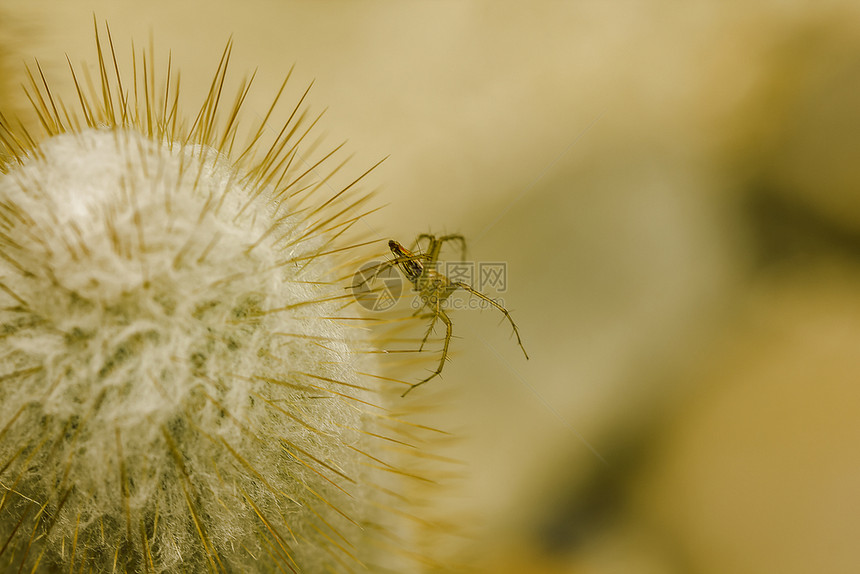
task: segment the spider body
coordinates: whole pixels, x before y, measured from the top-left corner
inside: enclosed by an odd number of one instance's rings
[[[482,299],[503,313],[511,325],[518,342],[527,360],[528,356],[523,346],[517,327],[507,310],[500,304],[464,282],[452,281],[445,275],[437,271],[436,266],[442,245],[447,242],[458,242],[461,248],[461,258],[465,259],[465,239],[460,235],[447,235],[438,237],[428,234],[420,234],[415,241],[416,247],[425,239],[428,243],[425,253],[413,253],[395,240],[390,240],[388,244],[395,259],[381,265],[377,274],[383,269],[396,265],[410,282],[422,301],[422,307],[418,310],[428,309],[427,317],[432,320],[419,348],[421,352],[438,319],[447,327],[439,364],[435,371],[424,379],[412,385],[402,396],[419,386],[440,375],[448,356],[448,350],[453,329],[452,322],[444,308],[444,303],[458,288]]]
[[[425,256],[415,254],[405,248],[398,242],[390,239],[389,247],[395,257],[395,262],[405,276],[412,284],[414,289],[419,295],[425,307],[441,310],[441,306],[457,288],[446,276],[438,272],[434,267],[435,261],[431,261]],[[422,264],[421,258],[426,258],[429,265]]]

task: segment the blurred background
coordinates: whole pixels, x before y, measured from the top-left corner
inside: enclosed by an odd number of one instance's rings
[[[852,1],[680,3],[670,1],[416,2],[146,1],[4,2],[0,7],[0,94],[5,112],[27,108],[18,86],[26,78],[21,61],[38,57],[52,85],[70,84],[65,60],[96,62],[91,19],[108,20],[119,49],[127,54],[129,39],[170,51],[186,91],[204,91],[226,41],[233,35],[232,77],[259,69],[250,107],[262,116],[291,64],[296,97],[314,77],[314,109],[329,108],[323,125],[332,142],[347,138],[355,172],[391,154],[373,178],[385,208],[366,219],[372,234],[408,242],[419,233],[463,233],[469,242],[469,260],[507,263],[507,291],[499,294],[517,322],[532,360],[526,361],[496,312],[454,311],[453,355],[441,378],[422,388],[440,405],[427,420],[462,437],[447,454],[461,460],[456,485],[439,509],[467,522],[468,536],[439,551],[479,572],[569,573],[860,572],[860,203],[860,5]]]

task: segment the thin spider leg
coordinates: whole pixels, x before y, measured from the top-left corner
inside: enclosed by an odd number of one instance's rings
[[[437,376],[442,372],[446,359],[447,361],[449,343],[452,336],[452,322],[445,312],[440,307],[435,315],[445,323],[446,327],[446,335],[444,345],[442,351],[442,357],[436,371],[429,376],[418,383],[414,384],[401,395],[403,397],[416,388],[431,380]]]
[[[421,240],[426,239],[430,241],[428,242],[432,242],[436,240],[436,236],[432,234],[426,233],[421,233],[423,234],[419,234],[416,238],[416,243],[420,242]]]
[[[438,314],[429,314],[432,316],[432,320],[427,330],[419,347],[418,352],[422,352],[423,348],[427,341],[427,340],[433,331],[436,322],[439,316]]]
[[[432,333],[434,329],[436,320],[438,319],[438,315],[432,312],[430,313],[425,313],[420,315],[420,319],[432,319],[419,348],[414,352],[422,352],[427,340]],[[419,312],[423,311],[423,307],[414,313],[413,312],[413,317],[419,316]]]
[[[435,238],[435,236],[428,234],[421,234],[416,237],[414,243],[413,250],[420,250],[420,243],[422,239],[428,239],[430,244]]]
[[[426,250],[427,258],[427,268],[433,268],[438,260],[441,248],[441,243],[433,236],[427,235],[430,241]]]
[[[450,234],[452,235],[447,235],[437,238],[441,249],[441,244],[445,242],[457,242],[460,244],[461,252],[461,257],[460,261],[466,261],[466,252],[467,250],[465,238],[459,234]]]
[[[355,289],[360,288],[376,278],[384,271],[396,265],[397,261],[386,261],[364,270],[375,269],[370,275],[365,277],[361,282],[354,284],[347,288]]]
[[[410,256],[397,257],[391,260],[386,261],[372,267],[374,271],[372,274],[359,283],[351,285],[349,288],[353,289],[362,287],[362,286],[375,279],[384,271],[407,261],[422,261],[427,257],[422,254],[414,254]]]
[[[426,251],[429,258],[430,265],[433,265],[439,258],[442,246],[446,242],[459,242],[461,249],[461,257],[460,261],[466,261],[466,242],[464,236],[457,234],[452,234],[443,236],[438,238],[429,234],[420,234],[416,240],[416,244],[422,239],[428,239],[430,242]]]
[[[452,282],[452,286],[460,288],[478,297],[492,305],[504,314],[512,326],[518,342],[527,360],[529,357],[522,343],[517,327],[510,314],[505,308],[491,298],[476,290],[466,283],[460,282]]]

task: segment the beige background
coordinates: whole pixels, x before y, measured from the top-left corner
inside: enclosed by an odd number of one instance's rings
[[[311,98],[315,109],[329,108],[323,126],[333,143],[348,138],[355,172],[391,153],[372,181],[387,207],[366,220],[372,234],[407,241],[419,232],[463,232],[476,261],[507,261],[509,289],[502,297],[519,325],[532,360],[526,362],[497,315],[462,311],[455,315],[454,358],[430,392],[447,405],[432,418],[465,437],[452,451],[464,461],[464,476],[445,505],[468,519],[475,536],[457,543],[457,551],[486,572],[856,572],[860,566],[856,537],[860,529],[860,425],[857,376],[860,371],[860,170],[855,166],[860,148],[860,11],[854,2],[697,3],[655,2],[275,2],[7,2],[0,8],[7,68],[22,76],[19,59],[38,57],[53,83],[67,81],[65,58],[93,61],[92,14],[109,21],[122,53],[132,37],[142,46],[152,34],[159,52],[171,50],[188,92],[202,91],[229,36],[234,37],[233,78],[259,68],[251,108],[262,114],[285,72],[296,62],[294,97],[315,77]],[[22,106],[20,98],[5,95],[4,110]]]

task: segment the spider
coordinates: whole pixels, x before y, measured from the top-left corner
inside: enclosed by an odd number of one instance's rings
[[[524,348],[516,325],[505,307],[466,283],[452,280],[435,269],[443,244],[447,242],[456,242],[460,244],[461,252],[461,261],[465,259],[466,244],[462,235],[446,235],[439,237],[429,234],[420,234],[415,240],[415,250],[419,247],[421,241],[428,240],[427,250],[423,253],[413,253],[395,240],[389,240],[388,245],[395,259],[380,265],[374,275],[396,265],[412,284],[414,289],[419,295],[423,304],[419,312],[425,308],[430,311],[425,317],[433,318],[418,350],[421,351],[434,328],[436,321],[440,320],[445,324],[446,332],[440,361],[436,370],[424,379],[412,385],[403,393],[404,397],[414,389],[440,375],[448,355],[449,344],[452,337],[452,322],[443,307],[447,299],[458,289],[464,290],[490,304],[503,313],[513,328],[518,343],[527,359],[528,355]]]

